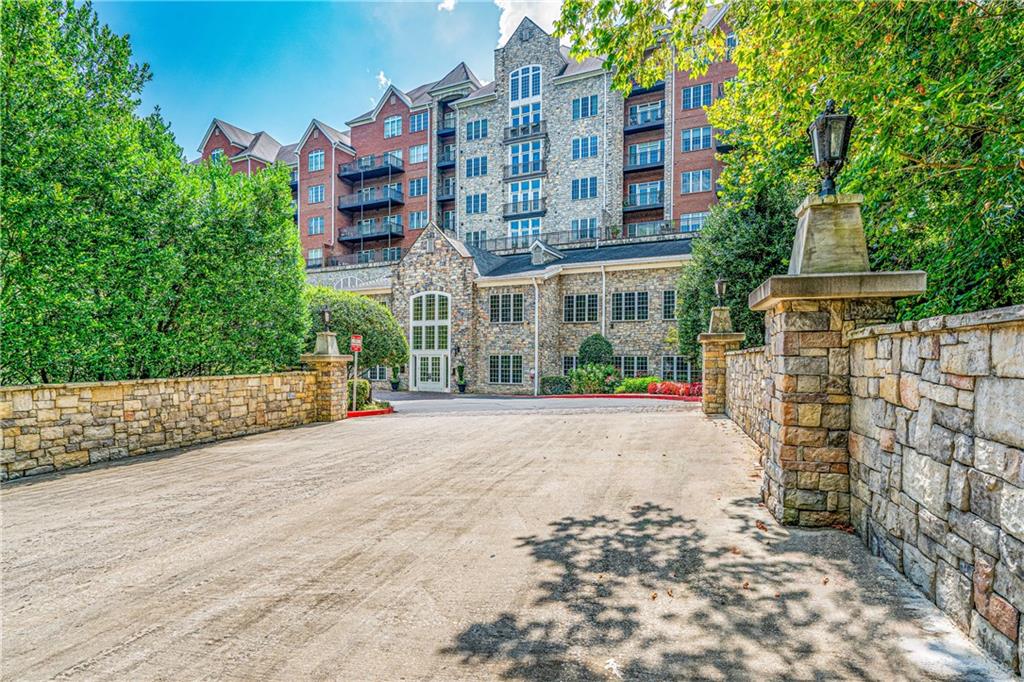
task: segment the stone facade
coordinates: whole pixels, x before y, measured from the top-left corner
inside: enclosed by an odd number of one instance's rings
[[[851,333],[851,418],[849,439],[852,522],[871,550],[891,563],[995,657],[1019,671],[1024,605],[1024,305],[1012,308],[862,329]]]
[[[726,352],[726,396],[725,413],[760,447],[763,452],[767,451],[770,426],[770,415],[772,392],[767,370],[767,350],[765,346]]]

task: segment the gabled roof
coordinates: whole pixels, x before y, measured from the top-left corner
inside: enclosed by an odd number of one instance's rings
[[[245,130],[216,118],[214,118],[203,137],[197,151],[202,152],[209,138],[213,133],[218,127],[231,144],[244,148],[249,146],[254,138],[253,134]]]
[[[465,97],[456,101],[456,105],[473,102],[473,101],[486,99],[495,95],[495,84],[493,81],[479,88]]]
[[[607,246],[572,249],[557,249],[562,258],[554,262],[536,264],[532,263],[532,252],[505,256],[499,256],[485,252],[473,247],[467,247],[475,259],[478,272],[484,277],[497,277],[528,274],[538,274],[551,267],[565,267],[601,263],[638,261],[656,259],[670,259],[689,255],[691,251],[691,239],[674,239],[669,240]]]
[[[311,121],[303,135],[296,144],[296,150],[302,147],[305,143],[309,135],[313,132],[314,128],[318,129],[333,145],[341,145],[345,147],[354,154],[349,134],[338,130],[314,118]]]
[[[566,64],[566,66],[558,77],[569,77],[591,72],[604,71],[604,66],[605,58],[596,56],[585,57],[583,61],[578,61],[569,55],[569,48],[565,46],[560,46],[559,50],[562,57]]]
[[[276,161],[281,144],[268,133],[261,131],[254,136],[252,141],[248,147],[236,155],[232,157],[232,160],[250,157],[269,163]]]
[[[522,20],[503,45],[499,45],[499,49],[503,48],[510,42],[520,33],[524,30],[528,30],[531,28],[541,32],[544,35],[550,37],[550,34],[545,31],[532,20],[528,16],[524,16]]]
[[[291,143],[280,147],[275,161],[291,165],[297,163],[297,153],[298,143]]]
[[[480,82],[475,75],[464,62],[461,62],[430,88],[430,92],[440,91],[466,83],[470,84],[474,90],[480,87]]]
[[[699,29],[711,30],[717,26],[722,20],[729,9],[730,3],[726,2],[716,5],[708,5],[703,16],[698,24]]]
[[[412,106],[412,100],[403,92],[393,84],[389,84],[378,100],[374,108],[346,122],[346,125],[351,126],[357,124],[374,121],[390,95],[394,94],[408,106]],[[426,86],[419,86],[422,88]],[[425,87],[429,88],[429,85]]]

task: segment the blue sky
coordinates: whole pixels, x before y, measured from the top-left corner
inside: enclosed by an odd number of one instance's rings
[[[297,140],[313,116],[342,129],[345,121],[367,110],[389,80],[404,90],[441,77],[460,61],[465,61],[483,81],[492,79],[494,47],[527,15],[549,30],[558,12],[559,2],[436,0],[429,2],[98,2],[94,5],[100,19],[119,34],[129,33],[136,61],[148,63],[154,76],[143,92],[142,114],[159,105],[189,159],[197,156],[196,148],[214,115],[253,132],[266,130],[283,144]]]

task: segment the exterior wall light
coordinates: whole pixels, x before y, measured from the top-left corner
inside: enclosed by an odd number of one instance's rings
[[[723,299],[726,291],[726,279],[720,277],[715,280],[715,292],[718,299],[718,306],[722,307],[723,303]]]
[[[835,179],[845,163],[852,129],[856,121],[856,117],[848,113],[836,113],[835,102],[829,99],[824,110],[807,129],[811,141],[815,167],[823,179],[819,196],[824,197],[836,194]]]
[[[324,331],[329,331],[329,325],[331,313],[330,312],[330,308],[326,303],[320,306],[319,310],[323,323],[324,327]]]

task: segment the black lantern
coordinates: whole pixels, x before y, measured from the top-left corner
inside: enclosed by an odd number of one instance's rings
[[[726,281],[723,277],[718,277],[715,282],[715,292],[718,299],[718,306],[721,307],[723,303],[723,298],[725,294],[726,288]]]
[[[849,113],[836,113],[835,102],[831,99],[827,101],[825,111],[817,117],[809,127],[808,132],[812,145],[815,167],[823,179],[820,194],[823,197],[836,194],[834,179],[842,168],[845,162],[848,150],[851,132],[857,118]]]
[[[323,323],[324,327],[324,331],[329,331],[330,314],[330,308],[326,303],[320,306],[319,310]]]

